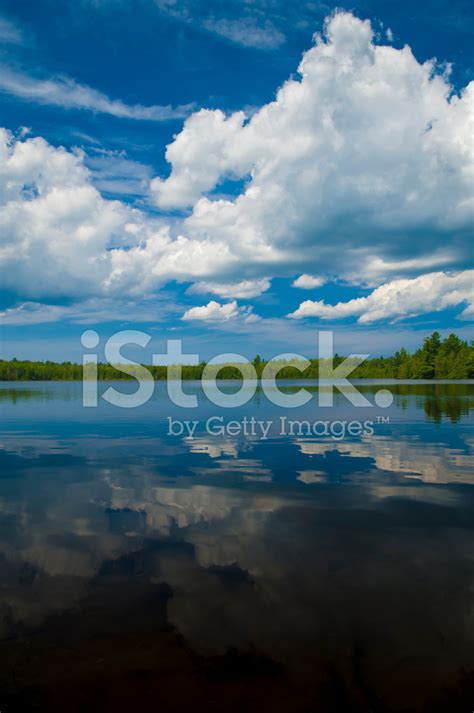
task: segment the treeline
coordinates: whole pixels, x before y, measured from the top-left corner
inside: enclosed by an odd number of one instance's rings
[[[427,337],[420,348],[412,354],[403,348],[391,356],[368,359],[353,371],[350,378],[436,379],[461,379],[474,378],[474,342],[469,344],[452,333],[443,340],[438,332],[434,332],[431,336]],[[66,381],[83,380],[83,366],[70,362],[33,361],[0,360],[0,381]],[[302,372],[295,363],[287,362],[283,363],[277,375],[279,379],[291,378],[318,379],[320,362],[315,358]],[[129,366],[126,373],[111,364],[101,363],[97,365],[98,380],[118,380],[134,378],[138,371]],[[241,372],[239,368],[231,364],[212,368],[218,379],[241,379]],[[182,378],[186,380],[201,379],[207,363],[203,362],[196,366],[182,365]],[[146,366],[155,380],[163,380],[167,378],[167,366]],[[252,362],[260,378],[267,362],[257,355]],[[334,367],[344,361],[344,357],[336,354],[334,358]]]
[[[412,354],[403,348],[396,352],[393,356],[376,358],[369,360],[358,367],[354,375],[357,378],[383,378],[410,379],[461,379],[474,378],[474,342],[469,343],[452,334],[443,340],[438,332],[434,332],[424,340],[422,347]]]

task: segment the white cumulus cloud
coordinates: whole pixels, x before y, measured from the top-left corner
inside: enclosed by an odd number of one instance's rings
[[[192,208],[192,214],[183,222],[187,235],[223,238],[235,251],[258,247],[261,263],[305,263],[319,273],[336,269],[340,275],[353,272],[355,262],[363,281],[365,265],[360,256],[365,254],[367,263],[375,257],[392,262],[425,256],[426,252],[444,248],[449,240],[458,261],[470,254],[469,231],[473,217],[474,146],[472,140],[474,82],[457,95],[452,89],[447,74],[433,62],[419,63],[407,45],[402,49],[376,44],[370,22],[361,20],[343,11],[327,19],[324,36],[316,36],[315,45],[304,54],[297,78],[286,81],[275,98],[246,121],[241,111],[227,116],[220,110],[203,110],[191,116],[166,152],[172,169],[169,178],[156,178],[151,187],[156,202],[161,208]],[[245,189],[234,199],[215,199],[211,193],[222,180],[232,178],[246,179]]]
[[[331,305],[324,302],[307,300],[300,304],[297,310],[288,316],[295,319],[314,317],[326,320],[358,317],[358,323],[368,323],[384,320],[391,320],[410,317],[461,305],[466,305],[461,317],[471,317],[474,313],[474,270],[466,270],[459,273],[451,273],[437,272],[424,275],[411,279],[402,279],[391,281],[380,286],[367,296]]]
[[[140,297],[155,291],[165,283],[175,279],[193,281],[223,274],[238,262],[226,242],[208,239],[196,240],[180,234],[172,236],[169,224],[154,219],[118,200],[106,200],[94,186],[90,172],[85,165],[84,154],[54,147],[41,138],[15,138],[12,133],[0,128],[0,266],[3,288],[16,292],[23,298],[65,297],[84,298],[99,295],[127,294]]]
[[[321,277],[314,276],[306,274],[303,274],[293,281],[292,286],[301,289],[315,289],[321,286],[325,283],[325,279]]]
[[[247,323],[250,323],[259,320],[258,316],[253,314],[252,307],[239,307],[235,300],[229,303],[221,304],[215,301],[211,300],[207,305],[199,306],[188,309],[181,318],[186,321],[194,320],[198,321],[217,322],[225,322],[229,320],[233,320],[240,319]]]
[[[187,311],[186,315],[213,313],[227,319],[256,319],[233,301],[253,298],[267,290],[272,277],[301,274],[294,284],[299,288],[325,274],[361,284],[381,285],[370,296],[337,305],[306,301],[292,316],[357,316],[361,322],[396,318],[463,304],[467,288],[459,271],[472,256],[471,238],[473,215],[474,147],[472,139],[474,82],[457,94],[433,61],[420,64],[409,49],[375,44],[371,24],[342,11],[328,18],[323,34],[303,56],[298,76],[283,83],[274,100],[261,107],[249,120],[242,111],[229,115],[219,110],[201,110],[190,115],[166,152],[171,174],[150,181],[150,194],[160,209],[187,209],[186,217],[152,213],[118,200],[106,200],[97,187],[114,190],[113,170],[122,181],[115,192],[141,191],[148,178],[139,165],[89,160],[98,173],[95,182],[83,153],[53,146],[41,138],[0,130],[0,266],[3,288],[17,293],[23,302],[39,300],[49,305],[56,297],[80,300],[108,297],[138,298],[155,293],[170,280],[196,283],[189,289],[232,301],[221,306],[217,301]],[[134,118],[167,118],[167,107],[128,106],[69,80],[39,80],[0,71],[0,87],[26,98]],[[225,180],[244,181],[236,198],[219,198],[212,193]],[[442,265],[444,272],[413,277]]]
[[[194,204],[204,192],[211,190],[222,176],[233,173],[241,175],[248,163],[239,166],[239,150],[236,141],[245,120],[245,113],[238,112],[228,117],[220,110],[211,111],[203,109],[189,117],[183,129],[167,148],[166,157],[172,168],[171,176],[165,181],[157,177],[151,182],[151,191],[158,205],[164,209],[184,207]],[[233,156],[229,157],[229,151],[233,151]],[[234,169],[228,165],[234,164]]]

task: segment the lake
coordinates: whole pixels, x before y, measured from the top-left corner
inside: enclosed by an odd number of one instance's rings
[[[136,409],[117,408],[99,398],[98,408],[83,408],[81,383],[0,383],[0,407],[2,418],[0,501],[0,711],[123,711],[146,705],[161,710],[332,712],[472,711],[474,706],[474,556],[473,383],[372,382],[356,385],[372,404],[380,388],[393,392],[392,405],[356,408],[340,393],[331,409],[318,406],[316,385],[309,386],[313,400],[294,410],[277,406],[259,389],[247,404],[230,410],[209,403],[197,382],[184,382],[184,390],[199,395],[199,408],[183,410],[170,402],[164,383],[158,383],[151,401]],[[135,382],[98,385],[131,392]],[[292,394],[302,386],[300,382],[284,382],[282,390]]]

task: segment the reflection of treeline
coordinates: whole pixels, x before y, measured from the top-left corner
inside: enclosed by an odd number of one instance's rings
[[[395,400],[396,405],[403,410],[408,409],[415,402],[417,409],[423,409],[428,417],[440,423],[445,415],[453,422],[459,421],[462,416],[467,416],[474,408],[474,386],[453,383],[436,383],[432,384],[414,383],[408,384],[400,383],[398,384],[390,384],[389,388]],[[380,388],[380,384],[365,384],[360,390],[365,394],[375,394]]]
[[[350,378],[438,379],[459,379],[474,378],[474,345],[462,340],[453,334],[442,340],[438,332],[434,332],[431,336],[426,338],[422,346],[412,354],[403,348],[391,356],[368,359],[351,372]],[[58,363],[52,362],[19,361],[15,359],[10,361],[0,360],[0,380],[4,381],[29,380],[33,381],[68,380],[81,380],[83,375],[83,365],[67,362]],[[241,369],[235,365],[206,367],[206,362],[196,365],[182,365],[181,370],[181,378],[189,380],[215,375],[220,379],[241,379]],[[283,379],[299,378],[314,379],[320,378],[320,362],[316,359],[309,361],[304,370],[297,362],[280,362],[276,378]],[[122,371],[123,365],[113,365],[102,363],[97,365],[97,376],[99,380],[131,379],[139,375],[140,366],[127,365],[126,372]],[[163,380],[167,378],[168,370],[166,366],[146,366],[155,380]],[[259,378],[268,364],[258,355],[252,362]],[[336,367],[345,359],[341,356],[335,354],[334,363]]]
[[[425,383],[413,382],[411,383],[391,383],[389,387],[391,392],[394,397],[396,406],[404,410],[415,407],[424,410],[429,419],[440,423],[446,416],[454,423],[460,421],[462,416],[468,416],[474,409],[474,386],[457,383]],[[46,401],[58,399],[57,393],[53,387],[26,388],[22,387],[6,387],[0,389],[0,403],[5,401],[12,403],[32,400],[39,401]],[[380,383],[366,382],[358,385],[358,389],[372,401],[372,396],[380,390]],[[62,383],[61,387],[60,398],[67,401],[77,398],[78,393],[74,386]],[[279,389],[285,393],[294,393],[300,390],[301,384],[292,382],[279,384]],[[308,382],[303,387],[316,395],[319,389],[329,388]],[[257,394],[263,390],[260,384],[257,388]],[[343,385],[340,390],[344,395],[345,389]],[[227,390],[226,386],[222,385],[222,390]]]
[[[18,401],[35,400],[44,400],[48,399],[51,400],[55,398],[54,392],[41,389],[5,388],[0,389],[0,402],[5,401],[15,403]]]
[[[454,396],[446,399],[435,398],[437,397],[428,398],[423,401],[423,408],[428,417],[437,422],[441,422],[443,417],[446,416],[454,423],[458,422],[462,416],[467,416],[474,408],[474,398],[458,398]]]

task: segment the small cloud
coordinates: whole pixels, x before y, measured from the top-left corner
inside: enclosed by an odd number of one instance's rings
[[[229,320],[234,320],[238,319],[248,323],[256,322],[260,319],[257,315],[253,314],[253,308],[250,306],[239,307],[235,300],[226,304],[220,304],[212,299],[207,305],[194,307],[185,312],[182,319],[186,321],[192,321],[225,322]]]
[[[205,293],[215,294],[224,299],[249,299],[260,296],[261,294],[269,289],[271,283],[269,279],[263,278],[264,279],[246,280],[232,283],[202,282],[195,283],[187,290],[188,294]]]
[[[323,278],[306,274],[302,274],[297,279],[296,278],[292,284],[293,287],[301,289],[314,289],[322,286],[327,281]]]

